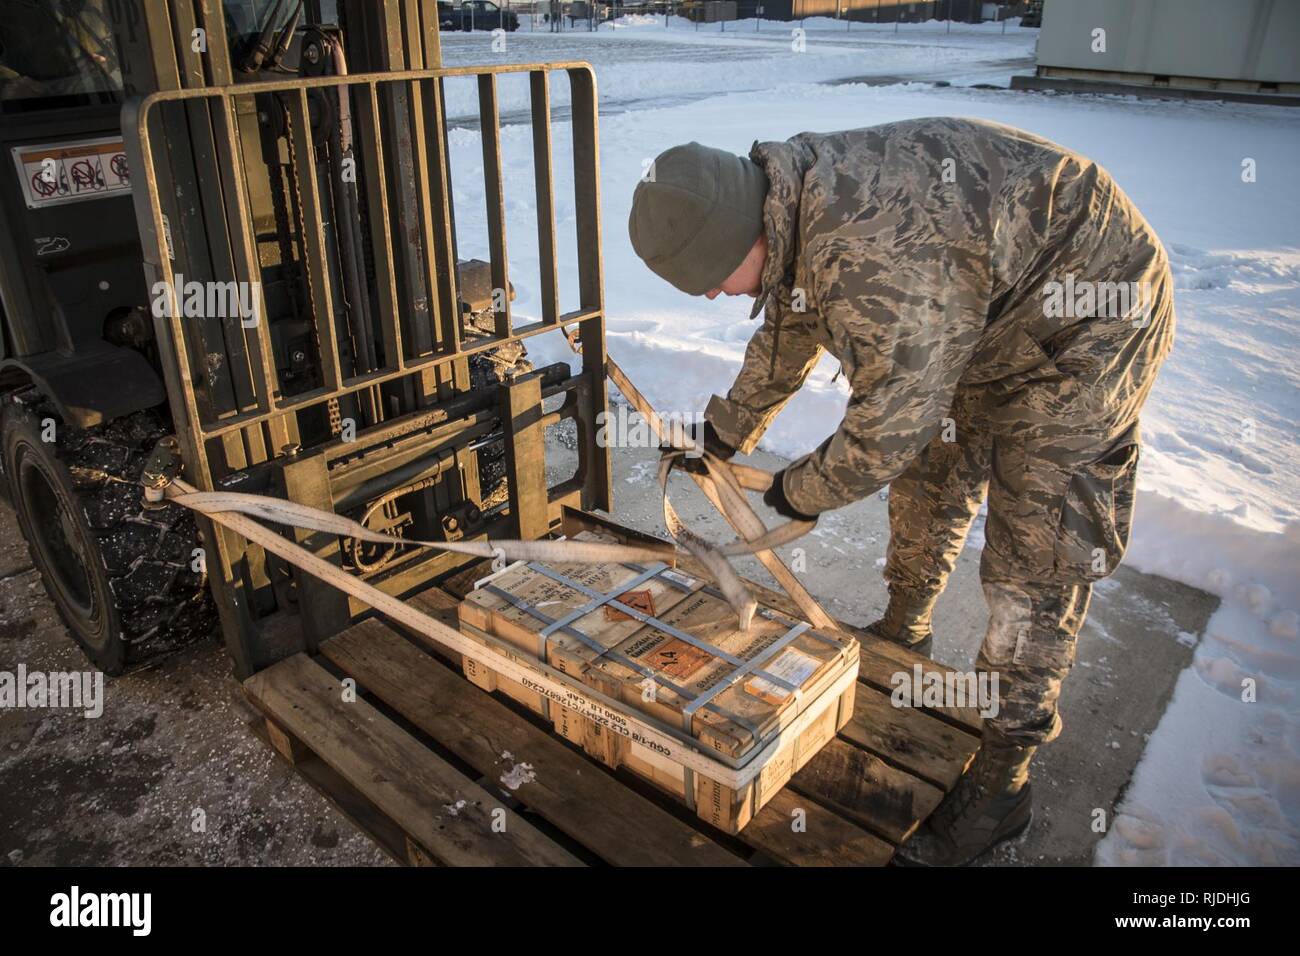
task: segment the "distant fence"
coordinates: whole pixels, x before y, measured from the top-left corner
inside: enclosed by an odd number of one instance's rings
[[[915,23],[933,20],[946,21],[949,30],[952,24],[1005,21],[1024,12],[1025,2],[990,3],[977,0],[806,0],[646,0],[634,3],[613,3],[600,0],[534,0],[530,2],[502,2],[493,13],[474,12],[482,7],[453,4],[451,20],[443,25],[444,30],[489,30],[498,28],[537,31],[598,30],[602,24],[627,15],[660,18],[666,26],[682,26],[683,19],[697,28],[716,25],[718,30],[740,29],[739,21],[753,21],[755,30],[762,30],[762,21],[801,21],[817,17],[844,21],[847,30],[855,23],[895,23]]]

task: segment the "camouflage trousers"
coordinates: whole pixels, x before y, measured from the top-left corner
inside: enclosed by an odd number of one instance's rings
[[[944,429],[890,486],[889,511],[891,534],[885,573],[891,592],[902,591],[918,611],[932,607],[945,585],[986,494],[989,506],[980,574],[991,617],[976,667],[999,674],[999,713],[986,724],[1016,743],[1033,746],[1053,740],[1062,730],[1057,705],[1063,680],[1075,659],[1076,639],[1087,612],[1093,582],[1112,573],[1124,555],[1132,519],[1138,449],[1137,420],[1096,431],[1054,427],[1006,415],[1006,403],[986,386],[960,388]]]

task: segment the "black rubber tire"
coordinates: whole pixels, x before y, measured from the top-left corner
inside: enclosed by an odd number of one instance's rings
[[[154,412],[140,412],[89,430],[64,425],[50,407],[29,393],[20,400],[10,400],[0,411],[0,454],[9,496],[33,562],[49,595],[72,636],[95,666],[114,676],[211,635],[217,619],[205,572],[192,570],[195,549],[202,545],[192,513],[172,503],[157,509],[144,508],[138,476],[157,439],[169,431]],[[52,423],[55,441],[45,441]]]

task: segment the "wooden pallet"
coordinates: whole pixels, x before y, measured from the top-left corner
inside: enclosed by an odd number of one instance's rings
[[[321,792],[401,862],[417,865],[737,865],[772,862],[791,865],[884,865],[963,773],[978,746],[979,716],[967,708],[932,711],[891,706],[891,675],[923,660],[913,653],[850,628],[863,644],[855,717],[736,838],[715,830],[648,784],[627,773],[610,771],[558,737],[535,715],[464,680],[454,658],[429,638],[405,632],[381,619],[368,619],[324,642],[317,658],[297,653],[244,681],[245,693],[266,717],[265,738]],[[409,600],[455,628],[457,600],[481,569],[474,568]],[[784,595],[753,585],[758,600],[797,615]],[[527,782],[510,791],[501,778],[525,762]],[[691,574],[704,569],[682,562]]]

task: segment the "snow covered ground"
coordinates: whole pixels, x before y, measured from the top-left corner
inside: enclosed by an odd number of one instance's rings
[[[650,274],[631,251],[625,228],[633,189],[647,162],[668,146],[693,139],[744,154],[753,142],[927,115],[968,115],[1021,126],[1074,148],[1107,166],[1169,246],[1177,283],[1178,341],[1144,416],[1145,448],[1130,565],[1212,591],[1223,599],[1148,748],[1096,859],[1113,864],[1300,863],[1300,662],[1297,615],[1300,605],[1300,461],[1295,432],[1300,406],[1300,193],[1294,162],[1300,151],[1300,111],[1250,106],[1042,94],[910,84],[826,83],[850,77],[1004,79],[1031,52],[1035,31],[981,27],[904,26],[901,30],[808,20],[806,53],[791,49],[790,25],[767,23],[722,34],[663,26],[660,20],[590,34],[513,34],[507,43],[510,59],[589,59],[595,64],[603,103],[615,106],[601,118],[601,177],[609,350],[661,410],[690,414],[731,383],[751,331],[748,298],[711,302],[682,295]],[[509,245],[518,320],[539,314],[530,130],[516,124],[503,130]],[[779,455],[796,456],[815,446],[840,420],[846,394],[827,359],[769,430],[763,445]],[[486,255],[479,137],[468,127],[451,133],[461,256]],[[566,126],[554,131],[564,310],[577,306],[570,142]],[[446,44],[448,62],[494,62],[488,38],[477,36]],[[469,86],[449,89],[449,114],[470,114],[474,103]],[[502,113],[525,107],[524,86],[502,82]],[[541,361],[565,358],[561,351],[534,351]],[[1248,160],[1256,181],[1242,180]]]
[[[861,76],[926,79],[941,75],[953,82],[997,81],[1016,69],[1030,68],[1036,31],[997,24],[953,25],[951,34],[940,24],[901,24],[896,34],[892,25],[847,24],[827,18],[809,18],[803,25],[749,20],[722,25],[701,25],[698,30],[682,18],[674,17],[665,28],[663,18],[629,17],[590,33],[582,30],[557,33],[529,30],[527,24],[494,42],[491,33],[447,33],[442,38],[444,63],[449,66],[501,63],[587,61],[596,68],[602,110],[622,110],[645,105],[664,106],[694,101],[717,93],[766,89],[784,81],[823,82]],[[449,87],[447,113],[453,120],[477,115],[476,93],[471,82]],[[503,116],[527,109],[527,82],[504,80],[499,94]],[[569,103],[564,82],[554,83],[553,98],[557,106]]]

